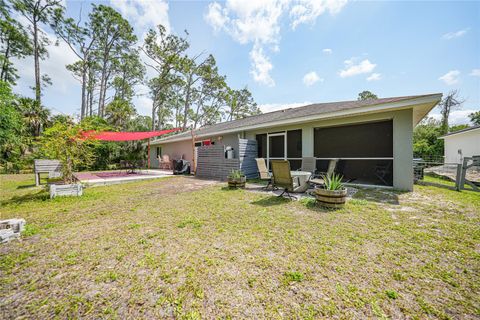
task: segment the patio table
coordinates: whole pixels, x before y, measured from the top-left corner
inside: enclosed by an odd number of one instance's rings
[[[299,178],[300,188],[295,191],[301,193],[306,192],[309,186],[308,181],[312,173],[307,171],[291,171],[291,175],[293,179],[293,177],[297,177]]]

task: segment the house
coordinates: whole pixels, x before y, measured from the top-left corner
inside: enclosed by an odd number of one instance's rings
[[[444,140],[444,153],[445,163],[461,163],[464,157],[471,157],[475,155],[480,155],[480,126],[476,126],[450,133],[438,138]]]
[[[269,167],[271,159],[285,159],[290,161],[292,171],[301,167],[301,157],[317,157],[317,170],[326,172],[331,159],[338,159],[335,171],[343,175],[346,182],[354,184],[382,185],[401,190],[413,190],[412,147],[413,128],[439,103],[442,95],[438,93],[424,95],[398,97],[361,101],[348,101],[314,104],[266,113],[204,127],[197,129],[193,132],[186,132],[152,141],[151,163],[154,168],[158,163],[157,157],[162,154],[167,154],[173,159],[182,157],[192,162],[194,155],[193,141],[196,147],[211,145],[231,146],[235,151],[239,150],[239,141],[246,140],[256,142],[256,156],[265,158]],[[234,152],[236,157],[240,157],[238,152]]]

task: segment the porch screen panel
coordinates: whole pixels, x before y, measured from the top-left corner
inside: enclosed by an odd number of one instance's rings
[[[318,158],[356,158],[363,157],[368,158],[393,157],[393,120],[369,123],[323,128],[315,128],[314,135],[314,156]]]
[[[302,130],[290,130],[292,131],[287,131],[287,158],[301,158],[302,156]]]
[[[284,158],[285,154],[285,137],[283,136],[270,136],[269,139],[269,154],[270,158]]]
[[[256,134],[257,148],[257,156],[260,158],[266,158],[267,156],[267,134],[258,134],[257,136]]]

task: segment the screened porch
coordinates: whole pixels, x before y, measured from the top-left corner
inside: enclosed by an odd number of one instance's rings
[[[289,161],[292,170],[300,169],[303,156],[314,156],[316,160],[316,166],[317,172],[326,172],[330,161],[336,161],[335,172],[342,175],[344,182],[354,184],[393,186],[393,120],[381,121],[347,125],[313,128],[313,146],[304,144],[302,129],[269,132],[256,135],[259,158],[265,158],[269,169],[271,160],[280,159]]]

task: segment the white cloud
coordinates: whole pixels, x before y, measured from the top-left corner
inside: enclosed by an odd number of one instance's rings
[[[66,94],[72,86],[79,86],[79,82],[73,77],[71,72],[66,69],[66,65],[71,64],[78,60],[78,58],[64,41],[59,41],[58,46],[52,45],[47,47],[49,57],[42,61],[40,61],[40,70],[42,75],[47,74],[52,80],[52,86],[48,86],[42,91],[46,96],[51,92],[55,93]],[[18,85],[20,87],[24,88],[33,87],[35,84],[35,75],[33,58],[32,56],[19,60],[14,59],[14,63],[18,67],[20,79]],[[45,33],[51,43],[55,43],[57,39],[55,35],[49,33]]]
[[[275,103],[266,104],[262,104],[258,105],[258,106],[263,113],[286,109],[299,107],[304,106],[311,104],[313,103],[308,101],[307,101],[305,102],[301,102],[285,104]]]
[[[469,29],[470,28],[466,28],[455,32],[448,32],[441,37],[447,40],[451,40],[452,39],[461,37],[465,35]]]
[[[263,49],[256,44],[250,53],[250,57],[252,62],[252,68],[250,71],[255,81],[261,84],[271,87],[275,85],[274,81],[269,72],[273,69],[273,65],[265,55],[264,56]]]
[[[444,75],[439,78],[438,79],[438,80],[442,80],[446,85],[453,85],[458,83],[459,81],[458,76],[459,78],[460,72],[459,70],[451,70]]]
[[[263,85],[274,86],[275,82],[270,74],[273,66],[268,55],[269,51],[274,53],[279,51],[281,25],[280,21],[282,16],[289,14],[292,20],[292,28],[302,23],[313,23],[318,16],[327,11],[333,14],[338,13],[345,4],[346,0],[337,1],[325,0],[316,1],[298,0],[260,0],[254,1],[228,0],[224,3],[213,2],[208,5],[208,9],[204,16],[205,21],[216,31],[223,31],[228,34],[236,41],[241,44],[251,44],[252,48],[249,55],[252,64],[251,73],[255,81]]]
[[[478,111],[479,110],[467,109],[465,110],[455,110],[450,113],[449,118],[449,124],[452,125],[464,124],[468,124],[470,123],[470,119],[468,115],[474,112]],[[437,120],[441,120],[442,116],[441,115],[438,111],[434,111],[436,112],[429,114],[429,116],[434,118]]]
[[[323,83],[324,79],[319,77],[315,71],[312,71],[304,75],[303,79],[303,83],[307,86],[311,86],[317,82],[319,81]]]
[[[377,81],[382,79],[382,77],[380,73],[373,73],[365,79],[368,81]]]
[[[340,70],[339,74],[341,78],[349,77],[361,74],[370,73],[375,69],[376,65],[376,64],[371,63],[368,59],[366,59],[362,61],[357,64],[355,63],[356,59],[352,58],[344,61],[345,67],[343,70]]]
[[[326,48],[322,50],[324,52],[322,53],[328,54],[332,54],[333,52],[333,50],[329,48]]]
[[[225,8],[221,8],[223,7],[218,3],[214,2],[209,4],[209,8],[207,13],[205,14],[204,19],[213,27],[215,31],[218,31],[222,29],[225,25],[225,24],[229,22],[228,13]]]
[[[472,76],[475,76],[480,77],[480,69],[472,69],[471,73],[468,75]]]
[[[165,27],[168,33],[170,32],[171,28],[169,21],[168,11],[169,9],[168,3],[163,0],[110,0],[110,4],[121,12],[124,17],[129,20],[130,24],[135,27],[136,30],[143,31],[161,24]]]
[[[348,0],[298,0],[292,7],[289,14],[292,20],[291,25],[294,30],[298,25],[303,23],[307,24],[311,24],[316,21],[317,17],[321,15],[327,11],[333,15],[339,13],[346,4]]]

